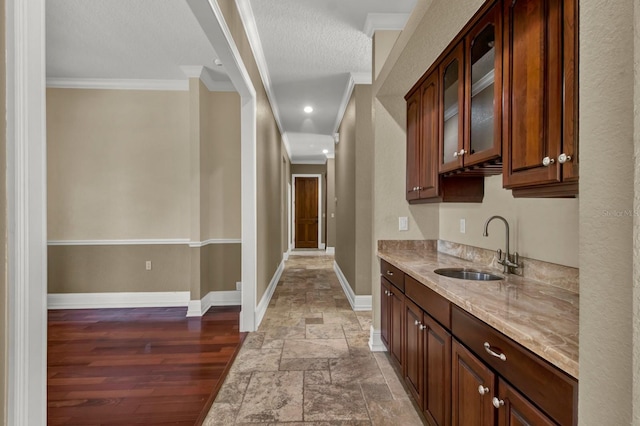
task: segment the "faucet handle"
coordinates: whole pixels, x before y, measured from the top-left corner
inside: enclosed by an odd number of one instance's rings
[[[502,261],[502,251],[501,249],[497,249],[496,252],[499,263],[500,262]]]

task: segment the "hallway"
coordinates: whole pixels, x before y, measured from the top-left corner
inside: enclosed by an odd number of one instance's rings
[[[333,270],[333,256],[311,256],[295,253],[290,256],[259,330],[249,334],[203,425],[223,425],[261,423],[273,425],[283,423],[335,425],[384,425],[388,424],[421,425],[421,421],[398,376],[388,360],[386,353],[371,353],[368,346],[372,312],[353,312]]]

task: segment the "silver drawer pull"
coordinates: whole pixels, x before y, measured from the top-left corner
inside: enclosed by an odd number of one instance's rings
[[[506,361],[507,359],[506,355],[503,353],[498,353],[494,351],[491,349],[491,345],[487,342],[484,342],[484,347],[486,351],[486,352],[495,357],[498,358],[503,361]]]
[[[388,270],[387,272],[386,270],[386,274],[389,276],[393,276],[394,274],[393,272]]]

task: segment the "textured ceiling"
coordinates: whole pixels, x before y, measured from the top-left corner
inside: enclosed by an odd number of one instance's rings
[[[370,78],[372,65],[372,41],[368,33],[382,17],[395,16],[395,27],[413,8],[417,0],[237,0],[248,32],[256,36],[252,44],[292,160],[297,163],[315,163],[327,161],[322,149],[327,149],[331,158],[334,149],[333,136],[342,117],[353,78]],[[223,67],[213,65],[217,55],[185,0],[48,0],[46,13],[47,77],[49,81],[150,81],[154,80],[184,82],[195,66],[204,66],[207,87],[232,87]],[[309,104],[315,109],[313,113],[305,114],[302,109]]]
[[[368,14],[385,14],[410,13],[417,0],[249,0],[270,80],[272,99],[278,109],[282,128],[288,139],[290,153],[294,162],[321,162],[325,157],[318,148],[335,132],[343,111],[351,74],[370,76],[372,71],[372,40],[364,31]],[[303,113],[303,108],[306,104],[315,108],[312,114]],[[316,141],[314,149],[309,145],[312,140]],[[329,146],[330,156],[333,152],[333,146]]]
[[[227,80],[225,73],[213,63],[217,56],[186,1],[180,0],[48,0],[46,11],[47,79],[132,79],[183,80],[187,79],[180,66],[206,66],[213,80]]]

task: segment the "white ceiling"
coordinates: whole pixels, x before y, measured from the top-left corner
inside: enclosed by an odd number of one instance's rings
[[[401,28],[416,2],[410,0],[237,0],[281,130],[293,163],[317,163],[326,161],[323,149],[329,150],[329,156],[333,156],[333,135],[339,125],[353,82],[360,83],[370,82],[372,59],[371,29],[382,25],[383,29]],[[175,87],[186,87],[186,75],[192,75],[197,66],[204,67],[203,80],[211,90],[233,90],[232,86],[222,67],[214,65],[217,55],[185,0],[49,0],[46,5],[47,77],[50,85],[72,87],[95,86],[147,81],[166,83],[175,83]],[[308,115],[301,110],[307,105],[313,106],[314,112]]]

